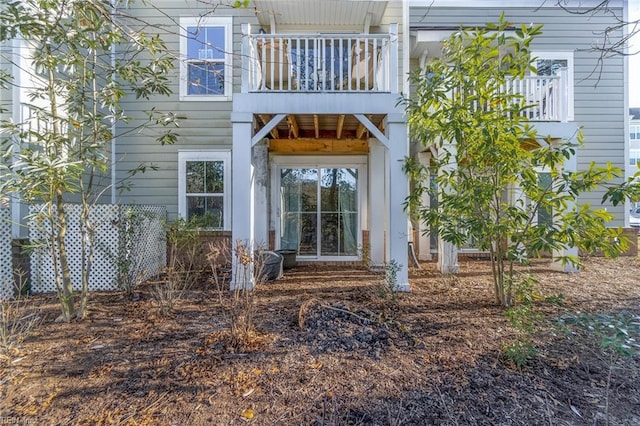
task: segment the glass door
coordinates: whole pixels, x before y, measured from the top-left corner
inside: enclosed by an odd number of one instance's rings
[[[359,220],[358,201],[358,168],[288,167],[280,169],[280,200],[281,204],[280,245],[281,249],[295,249],[299,255],[318,258],[357,257]]]

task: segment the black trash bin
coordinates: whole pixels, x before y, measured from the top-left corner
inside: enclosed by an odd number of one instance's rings
[[[288,270],[294,268],[297,264],[296,255],[297,257],[297,251],[293,249],[283,249],[281,250],[276,250],[276,254],[277,253],[283,256],[283,269]]]
[[[261,253],[262,257],[262,274],[263,278],[269,281],[277,280],[283,276],[283,256],[276,252],[272,251],[265,251]]]

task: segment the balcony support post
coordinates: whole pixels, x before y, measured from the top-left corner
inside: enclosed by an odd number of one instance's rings
[[[379,210],[379,206],[388,205],[388,194],[386,166],[386,146],[377,139],[373,138],[369,140],[369,204],[370,208],[369,213],[369,255],[372,266],[384,266],[385,260],[385,232],[388,228],[388,212],[383,209]]]
[[[431,238],[428,226],[420,219],[418,225],[418,245],[419,251],[418,256],[419,260],[432,260],[431,251]],[[418,160],[421,165],[428,168],[432,156],[431,152],[418,152]],[[421,195],[421,205],[430,207],[431,199],[430,193],[428,192]]]
[[[387,270],[388,278],[393,279],[394,291],[410,291],[408,276],[408,216],[404,208],[404,204],[408,195],[408,179],[403,170],[403,165],[408,154],[407,129],[403,114],[399,113],[394,113],[387,116],[388,153],[387,160],[389,179],[389,200],[388,206],[389,210],[389,261],[394,263],[397,268],[394,276],[389,276],[391,270]]]
[[[254,187],[255,181],[252,160],[252,136],[253,114],[236,112],[231,117],[233,132],[232,167],[232,210],[233,214],[232,223],[232,254],[237,249],[237,244],[243,244],[248,254],[253,256],[255,243],[254,202]],[[237,256],[232,255],[232,270],[231,289],[252,289],[255,284],[253,276],[253,265],[240,265]]]
[[[552,268],[559,271],[569,273],[579,272],[578,268],[570,264],[563,264],[562,258],[566,256],[570,256],[578,258],[579,252],[577,247],[570,247],[559,250],[554,250],[552,254]],[[571,172],[577,171],[577,155],[575,154],[565,161],[563,167],[564,167],[564,171]],[[575,206],[575,202],[568,201],[566,207],[566,211],[572,210]]]
[[[459,271],[458,256],[458,247],[451,243],[446,241],[439,235],[438,238],[438,269],[443,274],[457,274]],[[450,161],[439,173],[443,173],[455,170],[458,166],[455,159],[456,157],[457,148],[455,143],[449,143],[443,144],[438,155],[444,156],[447,151],[449,154]]]

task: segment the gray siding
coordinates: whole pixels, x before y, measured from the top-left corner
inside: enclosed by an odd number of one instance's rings
[[[514,8],[505,10],[505,17],[515,24],[526,23],[543,24],[543,34],[534,40],[533,49],[541,51],[574,51],[574,122],[582,128],[585,138],[585,145],[578,153],[579,168],[585,169],[590,162],[594,161],[599,164],[610,162],[624,170],[625,130],[624,122],[625,112],[624,96],[625,90],[624,62],[621,56],[608,57],[601,62],[599,54],[589,50],[600,41],[606,27],[616,24],[610,15],[599,14],[572,15],[556,7],[537,8],[537,2],[535,7],[527,8]],[[433,26],[481,26],[488,22],[497,21],[503,9],[483,8],[425,8],[412,8],[410,19],[412,29]],[[595,192],[581,197],[580,202],[599,206],[603,192]],[[624,224],[623,207],[610,206],[604,206],[618,217],[612,225],[620,226]],[[623,34],[619,31],[609,34],[613,39],[620,38]],[[623,16],[619,9],[616,15]]]
[[[156,166],[158,170],[150,170],[131,179],[132,189],[122,194],[119,199],[125,203],[155,204],[167,206],[169,219],[176,218],[178,199],[178,150],[232,148],[232,129],[230,119],[232,108],[232,102],[179,101],[179,65],[177,59],[175,73],[171,76],[173,95],[169,97],[156,96],[151,101],[139,102],[132,97],[124,101],[132,120],[118,125],[118,134],[131,133],[117,139],[117,177],[122,180],[128,172],[142,162]],[[155,28],[162,35],[170,50],[178,56],[179,50],[178,22],[180,17],[197,17],[208,11],[200,1],[173,1],[153,1],[153,8],[136,1],[127,11],[141,21],[151,24],[147,29]],[[154,131],[146,131],[143,135],[132,130],[144,123],[146,116],[142,111],[152,108],[163,111],[171,111],[186,117],[177,131],[180,135],[179,142],[172,146],[162,146],[154,140]],[[255,28],[259,27],[252,8],[240,9],[219,6],[211,16],[233,16],[234,83],[233,93],[240,92],[241,78],[241,23],[249,23]],[[390,23],[399,23],[399,67],[402,63],[403,10],[401,1],[393,0],[387,6],[384,17],[379,27],[372,28],[372,32],[387,33]],[[402,79],[398,78],[398,90],[402,89]],[[313,32],[313,28],[304,28],[305,32]]]
[[[139,19],[154,26],[176,57],[174,73],[170,76],[173,94],[169,97],[155,96],[149,101],[142,102],[131,97],[125,101],[129,116],[133,118],[130,122],[118,124],[118,134],[124,134],[143,124],[146,118],[144,111],[154,107],[160,111],[170,111],[186,118],[180,122],[180,128],[175,130],[180,136],[176,145],[161,145],[154,139],[159,135],[159,131],[147,130],[141,134],[137,132],[117,138],[117,173],[119,179],[125,178],[128,171],[143,163],[155,166],[157,170],[147,169],[146,173],[137,175],[131,179],[132,189],[122,194],[119,200],[125,203],[153,204],[167,206],[168,217],[172,219],[177,216],[178,192],[178,151],[200,149],[231,149],[232,139],[230,118],[232,109],[232,101],[179,101],[179,21],[181,17],[196,17],[206,15],[216,17],[233,17],[233,52],[241,52],[241,23],[246,22],[257,24],[252,9],[235,9],[219,5],[213,13],[203,2],[193,1],[158,1],[152,3],[154,7],[138,2],[133,3],[127,12]],[[240,91],[240,67],[241,59],[238,55],[234,55],[233,92]],[[148,32],[153,31],[153,27],[147,27]]]

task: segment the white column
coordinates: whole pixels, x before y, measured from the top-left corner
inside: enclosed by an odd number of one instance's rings
[[[252,137],[252,128],[253,116],[249,113],[233,113],[231,117],[233,132],[232,167],[232,247],[235,251],[238,242],[245,245],[247,252],[252,255],[254,250],[254,186],[251,143]],[[248,270],[242,272],[242,266],[237,263],[237,258],[233,255],[233,274],[231,282],[231,288],[253,288],[254,283],[251,265],[246,266]]]
[[[458,256],[458,249],[454,244],[444,241],[439,235],[438,240],[438,268],[441,273],[446,274],[457,274],[459,271]],[[450,161],[445,167],[445,169],[438,172],[446,172],[444,171],[455,169],[457,165],[455,158],[456,152],[456,148],[455,144],[449,143],[443,145],[439,155],[444,155],[444,153],[449,152],[450,154]]]
[[[428,226],[421,219],[418,224],[418,233],[419,251],[418,256],[419,260],[425,260],[427,261],[432,259],[430,243],[431,239]],[[418,161],[423,166],[428,167],[430,163],[431,153],[429,152],[420,152],[418,155]],[[428,191],[421,196],[421,206],[430,207],[430,195]],[[430,185],[430,181],[425,184]]]
[[[385,261],[385,236],[387,213],[385,209],[381,209],[380,206],[386,205],[385,167],[385,154],[386,150],[383,144],[376,139],[370,139],[369,146],[369,210],[368,214],[369,218],[369,254],[372,266],[383,266]]]
[[[577,272],[580,270],[571,264],[563,265],[560,259],[563,256],[572,256],[578,259],[578,248],[574,247],[558,250],[554,250],[552,253],[552,269],[569,273]],[[572,172],[577,170],[577,156],[575,154],[565,161],[564,166],[565,171]],[[571,202],[567,202],[566,211],[572,210],[575,206],[575,202],[569,201]]]
[[[253,155],[254,190],[254,210],[256,213],[254,219],[255,232],[254,239],[256,247],[268,248],[269,239],[268,234],[268,214],[269,210],[268,189],[269,182],[268,157],[268,147],[265,139],[253,146]]]
[[[446,274],[456,274],[459,272],[458,255],[458,250],[456,246],[451,243],[444,241],[440,236],[438,239],[438,268],[441,273]]]
[[[408,155],[408,141],[406,124],[402,114],[396,113],[388,115],[387,121],[389,141],[388,167],[389,171],[389,230],[390,262],[395,262],[398,267],[395,279],[395,283],[397,291],[410,291],[408,276],[408,238],[407,227],[408,217],[404,209],[404,204],[408,195],[408,178],[402,169],[405,160]]]

